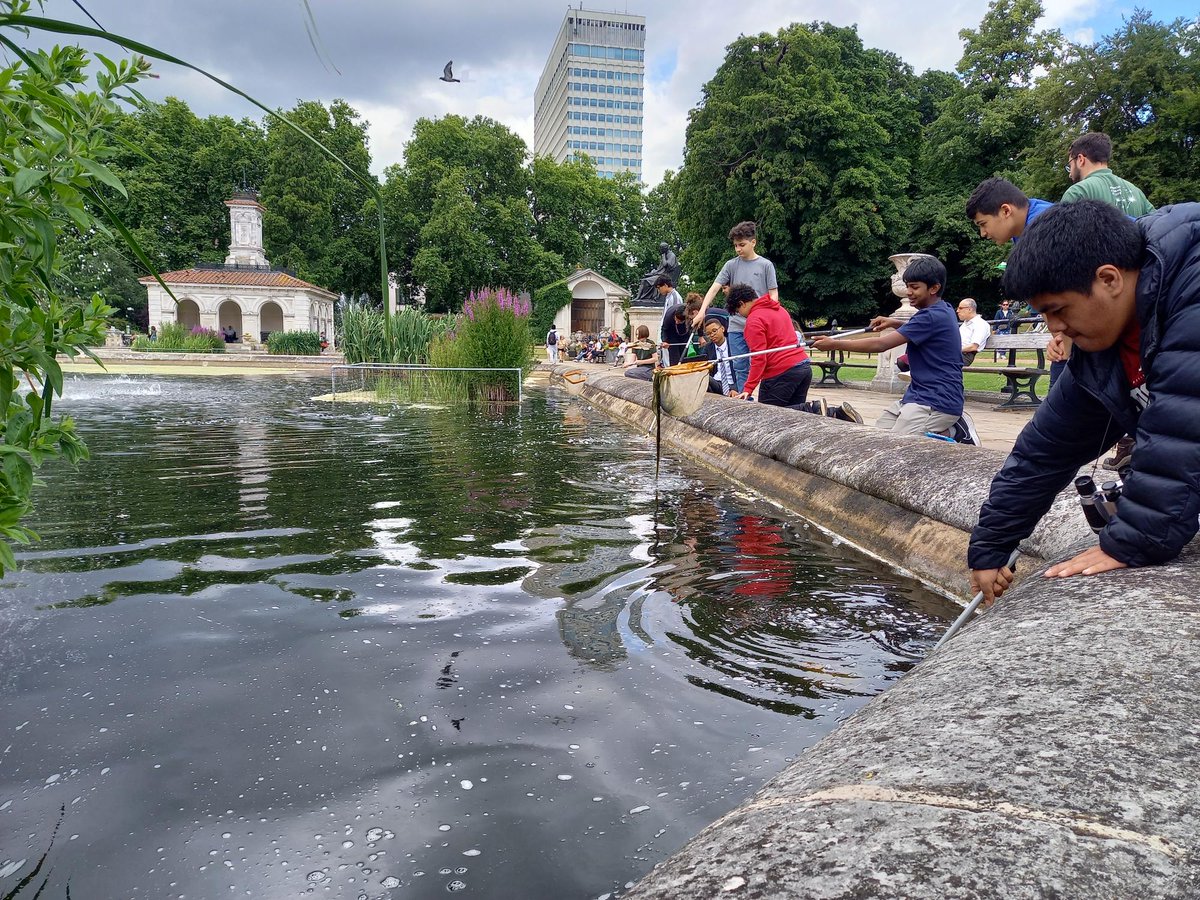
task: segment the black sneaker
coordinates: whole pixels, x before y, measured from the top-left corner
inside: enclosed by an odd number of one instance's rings
[[[865,422],[862,417],[849,402],[843,402],[837,412],[841,413],[835,417],[861,425]]]

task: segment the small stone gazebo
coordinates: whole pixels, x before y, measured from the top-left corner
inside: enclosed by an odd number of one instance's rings
[[[230,210],[231,238],[229,253],[223,264],[198,264],[193,268],[163,273],[159,277],[170,286],[178,300],[178,305],[152,276],[139,279],[148,291],[148,324],[159,328],[166,323],[178,322],[189,327],[205,327],[221,333],[229,325],[237,335],[237,343],[252,347],[265,342],[270,333],[277,331],[313,331],[326,336],[332,346],[334,341],[333,312],[337,295],[295,277],[292,273],[271,266],[264,254],[262,232],[262,207],[253,191],[238,191],[226,203]]]
[[[623,332],[625,325],[623,305],[631,296],[628,290],[590,268],[575,270],[566,280],[566,286],[571,294],[571,303],[559,310],[554,320],[560,335],[568,335],[576,331],[591,334],[612,330]]]

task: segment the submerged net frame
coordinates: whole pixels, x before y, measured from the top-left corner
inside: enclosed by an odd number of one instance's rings
[[[342,393],[346,400],[394,402],[515,402],[520,403],[523,398],[524,370],[520,368],[460,367],[440,367],[412,364],[360,363],[331,366],[331,400],[337,402],[339,374],[344,381]]]

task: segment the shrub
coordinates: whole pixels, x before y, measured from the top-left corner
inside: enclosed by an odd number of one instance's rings
[[[494,290],[488,289],[477,293],[473,292],[464,305],[464,313],[452,342],[461,366],[485,368],[514,368],[522,371],[513,375],[478,372],[469,380],[478,388],[476,395],[486,399],[515,399],[518,392],[513,380],[520,377],[534,365],[529,325],[531,306],[528,301],[504,289]]]
[[[268,338],[267,349],[270,354],[283,355],[319,355],[321,351],[321,342],[320,333],[313,331],[283,331],[271,333]]]
[[[165,323],[160,327],[158,341],[151,341],[148,336],[140,335],[133,342],[132,349],[143,351],[224,353],[226,348],[223,337],[214,330],[198,326],[190,328],[178,323]]]

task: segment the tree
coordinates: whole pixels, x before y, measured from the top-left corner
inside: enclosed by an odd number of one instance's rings
[[[1180,19],[1167,24],[1154,20],[1148,12],[1138,10],[1115,31],[1092,45],[1070,45],[1063,60],[1037,85],[1036,104],[1044,110],[1048,125],[1028,152],[1025,176],[1028,183],[1045,195],[1057,197],[1069,185],[1061,167],[1071,140],[1084,131],[1103,131],[1113,138],[1117,173],[1139,185],[1156,206],[1200,198],[1200,64],[1200,22]]]
[[[1020,177],[1024,154],[1044,128],[1044,118],[1033,93],[1038,71],[1053,65],[1063,43],[1058,31],[1038,31],[1036,25],[1043,12],[1040,0],[992,0],[978,29],[963,29],[964,50],[957,67],[961,81],[957,88],[940,76],[929,76],[923,85],[922,116],[931,108],[937,113],[926,129],[919,156],[918,174],[904,248],[936,254],[948,267],[951,292],[957,296],[993,294],[997,275],[996,265],[1008,252],[981,239],[965,215],[966,202],[973,188],[983,179],[999,174],[1030,190]]]
[[[189,267],[198,261],[219,262],[226,256],[229,240],[229,217],[224,202],[241,183],[261,184],[266,139],[262,128],[247,118],[237,122],[228,117],[198,118],[183,100],[169,98],[161,103],[149,103],[135,112],[121,117],[115,131],[119,148],[111,163],[125,185],[128,197],[116,206],[124,222],[160,272]]]
[[[379,264],[377,233],[364,217],[374,211],[366,187],[305,137],[275,118],[267,122],[266,169],[261,191],[264,208],[264,243],[271,262],[293,269],[302,278],[323,287],[356,296],[365,291],[378,292],[376,275]],[[336,100],[328,107],[317,101],[302,101],[286,115],[359,173],[369,175],[370,158],[366,134],[367,125],[345,101]]]
[[[55,358],[60,352],[75,356],[101,340],[106,318],[113,310],[96,294],[83,300],[55,288],[63,281],[63,259],[58,234],[69,229],[85,235],[109,230],[98,218],[108,207],[102,192],[123,192],[123,186],[107,164],[114,154],[110,136],[119,116],[118,102],[149,69],[144,61],[114,63],[99,57],[102,69],[95,74],[95,90],[85,90],[89,57],[78,47],[56,47],[49,51],[18,50],[18,61],[0,70],[0,116],[6,125],[0,132],[0,273],[3,292],[0,304],[0,411],[3,439],[0,443],[0,536],[23,544],[36,537],[20,520],[30,511],[35,468],[56,456],[74,462],[88,455],[69,418],[52,416],[53,399],[63,393],[63,374]],[[0,7],[5,16],[24,15],[30,6],[26,0],[4,0]],[[0,572],[11,570],[16,563],[9,543],[0,540]],[[17,389],[24,384],[31,389],[22,396]]]
[[[886,275],[886,257],[895,250],[895,235],[905,229],[911,164],[893,135],[919,131],[911,70],[892,54],[864,48],[855,30],[814,23],[734,41],[715,77],[705,86],[703,103],[690,113],[684,163],[675,183],[680,229],[687,243],[683,265],[704,280],[729,256],[728,230],[737,220],[752,219],[760,224],[760,250],[776,264],[783,301],[803,315],[837,315],[875,309]]]
[[[565,269],[562,255],[541,245],[535,237],[536,225],[530,191],[530,171],[526,164],[527,150],[523,141],[503,125],[482,116],[467,120],[454,115],[435,120],[420,119],[414,127],[402,170],[389,169],[386,218],[420,225],[412,257],[413,290],[422,289],[430,311],[456,311],[472,290],[503,287],[515,291],[531,290],[562,276]],[[404,211],[393,206],[397,201],[408,204]]]

